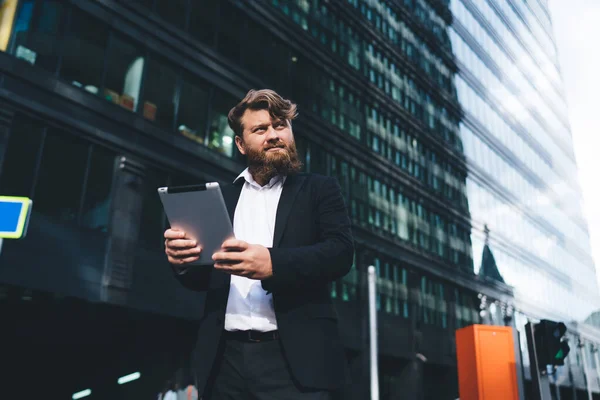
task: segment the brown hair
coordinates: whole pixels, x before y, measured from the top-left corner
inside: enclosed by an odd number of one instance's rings
[[[257,90],[251,89],[241,101],[241,102],[231,109],[228,114],[228,124],[237,136],[242,136],[243,130],[241,119],[244,113],[247,109],[256,110],[268,110],[272,119],[279,120],[286,120],[291,121],[297,117],[297,106],[289,100],[282,98],[279,94],[272,90],[268,89]]]

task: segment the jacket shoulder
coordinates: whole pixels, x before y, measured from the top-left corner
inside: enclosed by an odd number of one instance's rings
[[[307,183],[318,186],[325,184],[326,182],[330,182],[335,179],[329,176],[316,173],[302,173],[304,174],[299,174],[299,176],[303,176],[306,180]]]

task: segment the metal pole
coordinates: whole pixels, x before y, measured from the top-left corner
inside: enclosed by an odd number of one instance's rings
[[[555,399],[557,400],[561,400],[560,390],[559,386],[558,377],[558,370],[554,365],[553,367],[553,378],[554,376],[553,382]]]
[[[368,288],[369,310],[370,351],[370,370],[371,392],[371,400],[379,400],[378,364],[377,324],[376,293],[376,272],[375,267],[371,265],[368,268]]]
[[[552,400],[550,389],[549,379],[545,368],[542,372],[538,367],[537,354],[535,346],[534,335],[534,325],[529,321],[525,326],[527,343],[530,362],[530,368],[533,391],[533,400]]]
[[[595,344],[593,347],[592,353],[593,352],[596,364],[596,372],[598,381],[600,384],[600,362],[598,354],[598,349]]]
[[[513,327],[513,338],[514,344],[516,365],[517,375],[517,382],[519,395],[519,399],[524,400],[525,398],[524,390],[525,374],[524,370],[523,357],[521,348],[521,344],[520,340],[521,334],[517,329]]]
[[[585,344],[581,341],[580,341],[578,346],[580,349],[582,354],[584,370],[585,379],[586,387],[588,395],[588,400],[592,400],[592,391],[591,389],[589,379],[590,381],[590,375],[591,375],[588,368],[588,364],[586,355],[586,351]]]

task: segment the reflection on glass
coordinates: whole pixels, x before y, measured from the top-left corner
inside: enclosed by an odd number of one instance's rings
[[[135,45],[116,35],[112,41],[107,56],[108,60],[103,95],[107,100],[112,102],[132,111],[136,111],[138,106],[142,78],[144,65],[144,57],[139,45]]]
[[[181,29],[185,29],[186,16],[187,12],[187,0],[157,0],[155,5],[157,14],[163,19],[173,24]]]
[[[80,87],[93,94],[99,94],[99,89],[102,83],[103,68],[105,55],[108,39],[108,28],[106,24],[80,10],[73,8],[71,19],[70,30],[65,38],[60,75],[74,85]]]
[[[22,4],[17,17],[14,32],[14,42],[13,47],[15,56],[37,66],[41,67],[51,72],[55,71],[58,58],[58,36],[64,23],[64,4],[60,1],[49,1],[39,2],[27,1]]]
[[[56,218],[63,222],[76,223],[80,207],[89,146],[86,144],[55,130],[50,130],[45,140],[39,173],[33,199],[36,211],[48,216]]]
[[[179,103],[177,126],[178,132],[184,136],[199,143],[204,143],[205,137],[206,116],[208,103],[208,90],[204,86],[199,84],[199,80],[187,74],[183,79]]]
[[[212,149],[229,157],[233,157],[234,139],[234,133],[229,126],[227,116],[230,109],[237,103],[231,96],[227,95],[219,90],[215,90],[213,105],[210,122],[209,132],[207,146]]]
[[[209,133],[208,147],[217,151],[229,157],[233,157],[233,142],[234,134],[228,125],[227,116],[219,113],[214,113],[213,116]]]
[[[220,0],[205,0],[201,1],[191,1],[191,10],[189,32],[193,36],[207,45],[212,46],[214,43],[217,22],[217,5]]]
[[[175,89],[177,77],[175,72],[175,68],[166,62],[155,57],[153,57],[148,64],[147,76],[144,88],[144,96],[143,113],[145,118],[155,122],[164,129],[171,131],[173,128],[175,109]]]
[[[351,301],[355,300],[357,295],[358,277],[358,273],[356,263],[356,255],[354,260],[349,273],[342,278],[341,287],[342,285],[342,297],[341,295],[343,301]]]
[[[1,195],[30,197],[36,169],[36,162],[40,149],[43,136],[43,126],[37,121],[28,118],[21,114],[17,114],[14,119],[7,147],[2,166],[0,178],[0,191]]]
[[[239,62],[242,50],[243,30],[245,18],[244,14],[240,11],[238,7],[228,2],[221,1],[219,5],[220,13],[219,20],[222,21],[219,25],[218,39],[217,40],[218,51],[234,62]],[[280,64],[278,63],[267,62],[263,64],[266,68],[269,64]],[[263,71],[264,76],[270,76],[267,71]],[[271,54],[272,58],[277,55]]]
[[[82,217],[81,222],[82,226],[107,233],[110,201],[110,195],[112,184],[113,168],[115,157],[114,153],[96,146],[93,150],[90,165],[90,169],[87,177],[85,198],[82,210]]]

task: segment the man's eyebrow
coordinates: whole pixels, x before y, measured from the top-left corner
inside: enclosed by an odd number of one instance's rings
[[[265,123],[267,122],[259,124],[258,124],[251,127],[250,130],[252,131],[256,129],[256,128],[265,127],[269,126],[271,124],[270,123]]]

